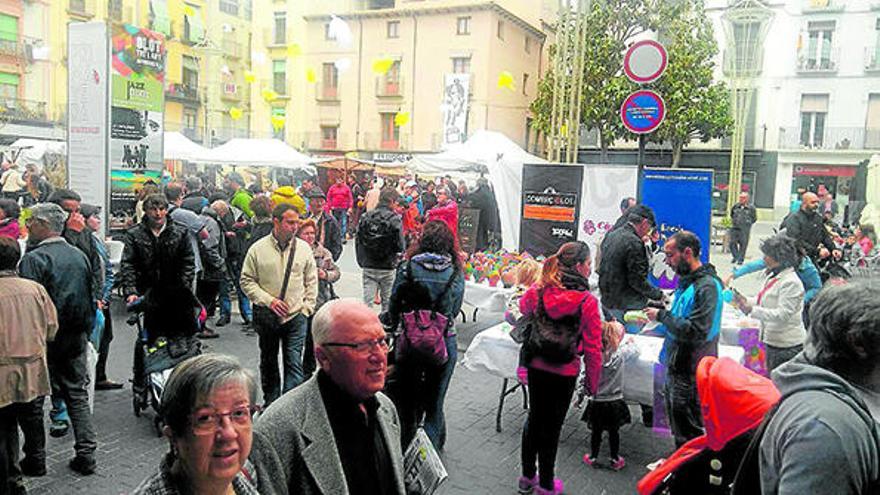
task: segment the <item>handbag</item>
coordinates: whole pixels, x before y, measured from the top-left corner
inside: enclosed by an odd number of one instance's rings
[[[403,330],[397,341],[397,358],[402,361],[414,357],[425,360],[430,364],[440,366],[445,364],[448,360],[448,353],[445,340],[448,329],[452,322],[445,315],[438,311],[440,305],[457,277],[457,272],[453,271],[443,290],[436,298],[431,309],[418,309],[401,314],[401,323]],[[411,262],[406,269],[409,284],[413,283]]]
[[[281,324],[281,319],[269,306],[254,305],[252,315],[254,324],[257,330],[264,329],[273,329],[277,327]],[[282,287],[278,299],[283,301],[286,295],[292,266],[296,251],[296,237],[290,240],[292,243],[286,266],[282,283]]]

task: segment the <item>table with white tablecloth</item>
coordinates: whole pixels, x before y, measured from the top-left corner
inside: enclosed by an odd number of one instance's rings
[[[511,327],[508,323],[501,323],[483,331],[475,336],[466,352],[463,363],[469,370],[487,373],[503,379],[502,390],[496,415],[496,430],[500,431],[500,419],[505,397],[519,389],[519,384],[508,387],[509,381],[517,379],[516,371],[518,366],[520,345],[513,341],[509,334]],[[632,335],[640,353],[627,361],[624,382],[624,398],[628,401],[653,406],[655,365],[659,362],[659,356],[663,342],[662,338],[644,335]],[[732,358],[738,362],[742,361],[745,351],[739,346],[721,344],[719,348],[719,356]]]
[[[513,295],[515,289],[501,286],[492,287],[487,283],[479,283],[472,281],[466,281],[463,297],[463,302],[467,305],[474,308],[472,317],[474,321],[478,310],[482,310],[493,313],[503,313],[506,309],[507,302],[511,295]]]

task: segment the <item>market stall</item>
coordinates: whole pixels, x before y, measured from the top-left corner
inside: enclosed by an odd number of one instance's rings
[[[267,167],[304,172],[309,175],[313,176],[317,174],[314,164],[329,160],[309,156],[301,153],[281,140],[273,139],[233,139],[222,145],[206,151],[191,158],[190,161],[201,163],[210,163],[236,167]]]
[[[194,142],[179,132],[164,132],[163,157],[164,161],[189,161],[210,151],[208,149]]]
[[[470,370],[489,374],[503,379],[496,415],[496,430],[501,432],[501,419],[505,398],[522,386],[517,383],[516,370],[519,364],[519,356],[520,346],[510,337],[511,325],[505,322],[489,328],[477,334],[471,342],[466,352],[463,363]],[[624,398],[630,402],[649,405],[654,405],[654,385],[655,367],[659,362],[659,356],[663,340],[659,337],[648,335],[633,335],[635,342],[639,349],[639,354],[626,363],[626,378],[624,382]],[[739,319],[734,310],[727,310],[730,305],[725,305],[727,316],[726,325],[722,325],[722,335],[719,347],[719,356],[728,357],[753,369],[748,361],[753,357],[750,338],[742,339],[739,333],[752,334],[751,321]],[[526,390],[522,390],[524,397],[524,408]]]

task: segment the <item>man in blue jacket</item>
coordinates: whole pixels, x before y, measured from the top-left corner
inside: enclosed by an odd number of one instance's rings
[[[701,244],[696,235],[683,229],[664,243],[667,264],[680,276],[671,310],[648,308],[644,310],[649,320],[661,323],[655,330],[665,337],[660,357],[661,363],[666,366],[666,379],[664,387],[665,401],[669,422],[677,448],[691,439],[703,434],[703,426],[696,384],[696,369],[699,362],[704,356],[717,356],[718,344],[722,314],[722,285],[713,266],[700,261]]]

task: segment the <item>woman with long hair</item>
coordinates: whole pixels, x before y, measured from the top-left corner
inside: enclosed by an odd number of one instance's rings
[[[520,309],[524,317],[532,317],[534,322],[524,346],[522,357],[526,368],[529,390],[529,413],[523,430],[521,451],[522,473],[518,482],[519,493],[560,494],[564,489],[562,481],[554,478],[555,461],[560,433],[574,391],[582,359],[586,372],[585,385],[590,395],[596,395],[602,364],[601,320],[598,300],[589,292],[588,277],[590,273],[590,249],[584,242],[569,242],[562,245],[556,253],[545,261],[539,283],[530,288],[520,300]],[[549,343],[544,334],[548,326],[570,344],[567,351]]]
[[[464,287],[462,265],[453,233],[444,222],[435,220],[425,223],[420,239],[409,248],[404,261],[397,269],[388,311],[387,324],[396,329],[404,314],[421,310],[430,310],[445,318],[447,324],[444,337],[447,359],[443,364],[436,364],[426,357],[410,354],[398,353],[395,368],[395,377],[389,392],[396,404],[401,422],[401,441],[404,449],[414,436],[423,414],[425,431],[438,451],[444,448],[446,434],[444,401],[457,359],[457,343],[453,323],[462,306]]]

